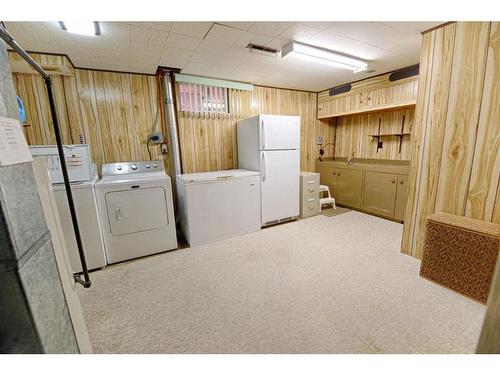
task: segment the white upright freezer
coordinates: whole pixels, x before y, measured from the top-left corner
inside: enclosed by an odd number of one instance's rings
[[[261,175],[261,226],[271,225],[296,218],[299,214],[300,147],[300,116],[265,115],[261,115],[237,122],[238,155],[239,167],[241,168],[259,171]]]
[[[181,230],[190,246],[196,246],[255,231],[260,230],[260,177],[258,171],[234,170],[177,175],[176,179],[179,209],[180,224]]]

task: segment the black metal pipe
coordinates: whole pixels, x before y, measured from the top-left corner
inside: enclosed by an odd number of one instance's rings
[[[44,80],[47,88],[49,104],[53,122],[53,125],[56,141],[66,193],[71,217],[76,241],[84,277],[83,281],[79,276],[74,279],[86,288],[90,288],[91,284],[89,275],[80,232],[70,183],[64,154],[64,150],[58,120],[52,88],[52,80],[50,76]]]
[[[52,88],[52,80],[49,74],[23,50],[4,28],[3,25],[0,25],[0,37],[10,46],[43,77],[47,88],[48,97],[56,141],[61,167],[68,203],[74,231],[76,241],[83,273],[84,279],[83,281],[80,276],[75,276],[75,281],[88,289],[91,285],[91,281],[89,275],[79,227],[67,169],[62,141]]]

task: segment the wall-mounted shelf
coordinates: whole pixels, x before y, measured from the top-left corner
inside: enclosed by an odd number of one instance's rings
[[[412,134],[410,133],[389,133],[385,134],[371,134],[368,136],[380,138],[381,137],[399,136],[408,136]]]
[[[388,133],[382,134],[380,133],[381,125],[381,120],[380,116],[379,119],[378,134],[373,134],[367,135],[374,138],[377,140],[377,153],[380,148],[382,148],[382,142],[379,140],[384,137],[399,137],[399,153],[401,153],[403,137],[405,136],[409,136],[412,134],[408,132],[404,132],[405,119],[405,115],[403,115],[402,120],[401,128],[401,132],[397,133]]]

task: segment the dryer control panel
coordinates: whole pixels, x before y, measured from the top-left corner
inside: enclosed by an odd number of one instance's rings
[[[156,172],[164,171],[164,166],[162,161],[152,161],[148,162],[141,161],[137,162],[123,162],[103,164],[102,167],[102,176],[116,175],[131,174],[141,173]]]

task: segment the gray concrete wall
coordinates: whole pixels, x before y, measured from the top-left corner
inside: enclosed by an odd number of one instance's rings
[[[22,163],[15,165],[0,167],[0,353],[78,353],[78,347],[65,298],[52,246],[51,237],[46,225],[34,177],[32,163]],[[18,118],[17,103],[4,42],[0,40],[0,116]]]

